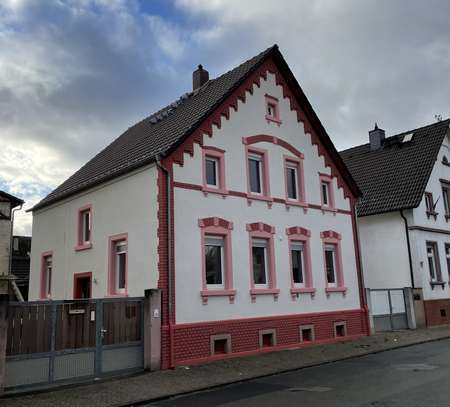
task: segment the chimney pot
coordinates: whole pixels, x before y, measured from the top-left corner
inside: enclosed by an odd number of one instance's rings
[[[194,91],[204,85],[209,79],[209,74],[207,70],[203,69],[203,65],[199,64],[198,69],[193,72],[193,89]]]
[[[384,139],[385,139],[385,130],[382,129],[378,127],[377,123],[375,123],[375,126],[373,130],[369,131],[369,135],[370,149],[372,151],[380,149],[382,147]]]

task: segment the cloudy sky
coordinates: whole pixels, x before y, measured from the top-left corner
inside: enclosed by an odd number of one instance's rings
[[[389,135],[433,122],[436,114],[450,116],[450,2],[443,0],[296,0],[80,0],[0,0],[0,184],[0,188],[25,199],[29,208],[131,125],[190,89],[192,70],[201,62],[215,77],[276,42],[339,150],[366,141],[369,128],[377,121]],[[31,217],[22,213],[17,216],[16,233],[31,234]]]

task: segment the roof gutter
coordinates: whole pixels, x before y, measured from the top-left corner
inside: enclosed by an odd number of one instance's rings
[[[404,209],[400,210],[400,214],[404,221],[406,238],[407,242],[408,255],[410,274],[411,282],[411,286],[413,289],[415,288],[413,271],[412,260],[411,249],[409,231],[408,222],[406,217],[404,215],[403,210]]]

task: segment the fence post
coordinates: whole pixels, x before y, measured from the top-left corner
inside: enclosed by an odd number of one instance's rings
[[[368,288],[366,288],[366,300],[368,311],[368,317],[370,334],[373,335],[375,332],[374,320],[373,315],[372,301],[371,294],[371,290]]]
[[[153,371],[154,370],[159,370],[161,362],[161,289],[149,289],[145,290],[144,307],[144,325],[143,329],[144,335],[144,369]]]
[[[414,300],[412,288],[406,286],[403,290],[406,312],[408,327],[410,329],[415,329],[417,328],[416,324],[416,320],[414,306]]]
[[[8,295],[0,295],[0,395],[4,391],[6,368],[6,352],[7,340],[8,318],[8,304],[9,300]]]

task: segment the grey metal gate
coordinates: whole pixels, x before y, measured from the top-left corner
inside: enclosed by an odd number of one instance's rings
[[[49,385],[61,382],[71,382],[110,375],[120,372],[143,370],[144,359],[143,338],[143,298],[122,298],[64,301],[43,301],[20,303],[11,303],[9,308],[5,389],[15,389]]]
[[[389,331],[409,328],[406,310],[405,298],[403,289],[370,289],[371,312],[373,319],[375,332]]]

